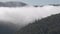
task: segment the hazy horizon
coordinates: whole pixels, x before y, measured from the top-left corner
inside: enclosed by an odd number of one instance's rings
[[[0,2],[4,2],[11,1],[18,1],[26,3],[30,5],[41,5],[52,4],[60,4],[60,0],[0,0]]]

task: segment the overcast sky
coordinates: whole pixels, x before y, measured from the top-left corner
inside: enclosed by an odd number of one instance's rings
[[[5,2],[6,1],[21,1],[31,5],[40,5],[51,4],[60,4],[60,0],[0,0],[1,1]]]

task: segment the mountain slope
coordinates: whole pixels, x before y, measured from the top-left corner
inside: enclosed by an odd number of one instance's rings
[[[22,7],[28,5],[22,2],[19,2],[15,1],[17,2],[11,1],[9,2],[0,2],[0,7]]]
[[[57,15],[53,15],[46,18],[44,18],[41,20],[36,21],[31,24],[28,25],[24,27],[18,31],[17,32],[16,34],[60,34],[60,14],[55,14]]]

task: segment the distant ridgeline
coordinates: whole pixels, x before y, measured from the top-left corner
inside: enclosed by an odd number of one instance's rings
[[[60,6],[60,4],[47,4],[47,5],[52,6]],[[36,5],[33,6],[36,7],[42,7],[46,5],[41,5],[40,6]]]
[[[16,2],[18,1],[15,2],[11,1],[9,2],[0,2],[0,7],[22,7],[28,5],[22,2]]]
[[[48,5],[56,6],[60,6],[60,4],[50,4]]]
[[[15,1],[11,1],[7,2],[0,2],[0,7],[22,7],[27,6],[27,4],[23,2]],[[49,5],[56,6],[60,6],[60,4],[47,4]],[[39,5],[41,6],[35,5],[33,6],[36,7],[42,7],[46,5]]]

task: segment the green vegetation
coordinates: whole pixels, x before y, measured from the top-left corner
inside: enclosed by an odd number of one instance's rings
[[[34,22],[32,24],[28,24],[28,25],[22,28],[18,31],[17,30],[16,34],[60,34],[60,14],[55,14],[57,15],[53,15],[42,19]]]

